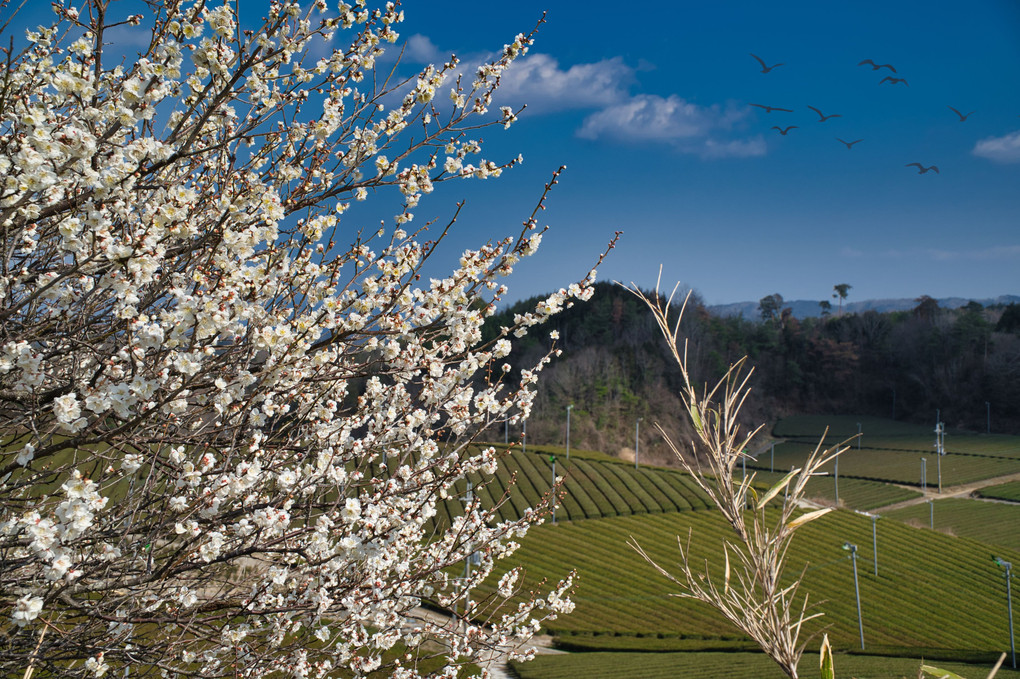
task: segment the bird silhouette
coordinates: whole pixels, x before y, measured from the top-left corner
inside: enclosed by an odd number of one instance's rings
[[[777,63],[771,66],[767,66],[764,60],[758,56],[752,53],[749,54],[759,62],[762,68],[762,73],[768,73],[773,69],[779,66],[784,65],[783,63]]]
[[[857,65],[871,65],[873,70],[878,70],[882,68],[887,68],[894,73],[896,73],[896,69],[892,65],[888,64],[877,64],[871,59],[866,59],[862,61]]]
[[[968,117],[974,113],[974,110],[966,114],[961,113],[960,111],[955,108],[951,106],[946,106],[960,117],[960,122],[965,122]]]
[[[806,107],[812,110],[818,114],[820,118],[820,122],[824,122],[830,118],[841,117],[841,114],[831,114],[827,116],[823,114],[820,110],[812,106],[808,106]]]
[[[909,86],[906,80],[902,78],[894,78],[890,76],[887,76],[881,80],[880,84],[888,81],[892,84],[902,83]]]
[[[904,165],[907,167],[914,166],[918,168],[918,174],[924,174],[933,169],[938,175],[939,171],[937,166],[933,165],[926,167],[923,166],[919,163],[915,162]]]
[[[764,109],[768,114],[774,111],[791,112],[794,110],[758,104],[751,103],[750,106],[758,107]]]
[[[796,129],[798,126],[789,126],[784,129],[774,125],[771,129],[775,129],[779,131],[781,135],[786,136],[791,129]]]
[[[864,141],[861,139],[855,140],[851,142],[848,142],[837,137],[837,140],[844,144],[849,149],[851,149],[853,145],[862,141]]]

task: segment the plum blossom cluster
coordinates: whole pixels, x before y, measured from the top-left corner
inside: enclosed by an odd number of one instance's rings
[[[591,292],[595,270],[483,342],[481,328],[508,290],[502,281],[542,240],[533,216],[515,233],[463,253],[456,269],[442,277],[428,277],[423,267],[443,240],[411,227],[421,198],[449,179],[494,177],[519,161],[483,159],[477,129],[512,124],[514,111],[487,112],[503,71],[529,48],[531,35],[519,35],[468,80],[452,79],[457,59],[418,72],[387,88],[372,73],[385,45],[396,42],[403,13],[395,4],[271,2],[259,26],[240,23],[232,3],[185,0],[147,5],[147,14],[117,15],[118,3],[82,0],[83,8],[56,1],[54,24],[31,29],[3,54],[8,65],[0,90],[0,410],[4,436],[0,454],[0,627],[5,639],[0,673],[94,676],[146,673],[167,676],[357,676],[382,668],[395,677],[422,677],[419,660],[441,654],[437,676],[454,677],[464,663],[484,660],[494,648],[517,648],[549,617],[571,610],[569,577],[548,593],[486,608],[467,596],[509,554],[540,511],[508,523],[475,502],[450,526],[436,522],[436,508],[468,478],[492,478],[501,452],[474,443],[480,429],[527,415],[543,359],[514,384],[506,382],[510,340]],[[363,230],[346,215],[350,202],[390,194],[399,206],[388,224]],[[459,611],[461,619],[444,625],[414,614],[424,600]],[[137,30],[143,51],[125,55],[108,36]],[[515,573],[498,583],[503,600],[517,596],[520,585]],[[451,575],[472,554],[479,563],[468,581]]]

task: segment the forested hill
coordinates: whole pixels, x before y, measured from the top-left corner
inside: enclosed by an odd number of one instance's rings
[[[695,382],[714,384],[732,361],[748,356],[753,390],[743,412],[748,427],[791,413],[849,413],[868,414],[934,424],[937,408],[948,427],[984,431],[990,411],[992,431],[1020,433],[1020,304],[985,307],[975,302],[957,309],[942,309],[934,299],[924,297],[912,310],[882,313],[873,310],[797,320],[785,308],[764,323],[712,314],[693,296],[680,326],[688,344],[689,368]],[[592,299],[554,316],[545,329],[516,342],[509,360],[515,371],[533,365],[551,346],[548,331],[558,330],[561,353],[540,376],[533,417],[528,422],[528,442],[564,444],[567,406],[571,404],[571,446],[632,456],[637,429],[642,460],[670,458],[654,425],[661,425],[673,440],[689,439],[679,399],[680,377],[652,318],[642,302],[619,286],[600,282]],[[487,338],[495,337],[500,326],[510,324],[514,315],[534,308],[539,298],[523,301],[492,317],[484,329]]]

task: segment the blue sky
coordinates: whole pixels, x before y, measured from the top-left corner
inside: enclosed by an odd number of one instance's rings
[[[547,14],[530,54],[509,70],[500,104],[530,105],[514,128],[485,130],[485,157],[502,161],[523,153],[525,163],[492,182],[461,181],[444,184],[415,211],[419,220],[450,217],[457,199],[468,202],[440,265],[453,265],[460,250],[516,230],[530,212],[554,169],[568,166],[539,219],[551,227],[538,254],[520,266],[510,282],[512,300],[545,293],[581,278],[616,231],[624,232],[599,277],[653,286],[661,263],[664,281],[694,287],[709,304],[753,300],[777,292],[787,299],[830,299],[834,283],[851,283],[850,300],[928,295],[981,298],[1020,293],[1020,4],[1012,0],[932,1],[622,3],[565,1],[497,3],[409,0],[404,3],[405,68],[457,54],[466,65],[476,63]],[[29,3],[28,16],[48,21],[47,2]],[[264,0],[241,0],[243,13],[261,14]],[[782,65],[765,74],[750,53]],[[858,65],[864,59],[894,66],[897,72]],[[809,106],[840,116],[821,122]],[[751,103],[791,109],[767,113]],[[940,170],[919,175],[914,162]],[[887,76],[907,79],[907,83],[880,82]],[[971,115],[962,122],[949,106]],[[772,128],[794,126],[785,137]]]
[[[509,134],[487,134],[490,149],[521,150],[526,163],[491,186],[443,187],[468,199],[465,230],[487,232],[504,219],[510,226],[527,214],[548,175],[562,163],[567,167],[542,219],[552,227],[539,254],[519,270],[510,286],[516,297],[547,291],[580,274],[616,229],[625,233],[601,271],[601,277],[652,286],[662,263],[664,280],[693,286],[710,303],[755,300],[777,291],[788,299],[829,299],[834,283],[851,283],[850,299],[932,296],[990,297],[1020,293],[1020,4],[1006,1],[950,2],[690,2],[643,4],[579,2],[485,4],[412,0],[404,4],[410,58],[440,57],[454,51],[466,61],[532,26],[545,6],[549,12],[529,56],[510,69],[507,100],[532,104]],[[764,74],[751,53],[784,65]],[[896,72],[857,65],[864,59],[894,66]],[[808,106],[842,115],[822,122]],[[920,174],[912,162],[938,166],[939,173]],[[752,103],[794,110],[767,113]],[[785,137],[771,127],[797,125]],[[905,78],[908,84],[881,82],[886,76]],[[962,122],[949,106],[971,116]]]

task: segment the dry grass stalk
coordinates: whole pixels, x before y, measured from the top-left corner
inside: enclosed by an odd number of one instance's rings
[[[672,595],[696,599],[710,604],[753,640],[793,679],[806,644],[798,642],[805,622],[822,614],[808,612],[808,594],[798,595],[803,576],[784,579],[787,551],[796,529],[832,510],[825,508],[804,512],[800,508],[809,479],[847,448],[843,445],[827,449],[818,446],[802,466],[793,470],[761,497],[752,486],[755,476],[752,472],[738,482],[735,478],[736,468],[760,427],[744,436],[738,423],[738,414],[749,392],[748,380],[752,371],[744,369],[744,361],[734,364],[713,388],[697,392],[687,371],[686,344],[679,336],[681,313],[671,313],[676,287],[667,299],[660,297],[658,285],[650,296],[633,285],[627,289],[648,305],[680,369],[685,387],[682,395],[696,434],[693,457],[683,455],[680,446],[662,434],[681,464],[727,519],[737,536],[723,547],[724,570],[721,583],[710,575],[708,564],[693,561],[689,544],[677,538],[680,552],[679,573],[674,573],[657,564],[632,537],[629,544],[681,591]]]

